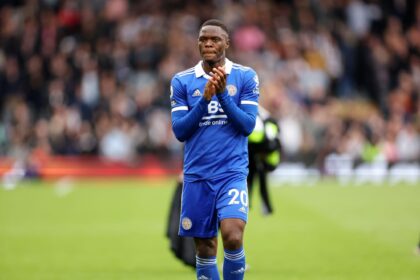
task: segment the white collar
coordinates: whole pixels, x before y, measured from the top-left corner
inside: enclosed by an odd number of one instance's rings
[[[211,77],[207,74],[205,72],[202,65],[202,61],[199,61],[197,65],[195,67],[195,74],[197,78],[203,76],[208,79]],[[227,58],[225,58],[225,72],[228,74],[230,74],[232,69],[233,63]]]

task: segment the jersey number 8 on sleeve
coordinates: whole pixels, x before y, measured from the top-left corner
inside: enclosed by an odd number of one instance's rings
[[[248,203],[247,192],[243,190],[239,192],[239,190],[235,189],[230,189],[228,193],[229,196],[233,196],[229,203],[229,205],[242,203],[241,204],[246,207],[248,206]]]

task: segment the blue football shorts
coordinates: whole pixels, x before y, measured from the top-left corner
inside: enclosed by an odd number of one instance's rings
[[[247,222],[248,214],[248,197],[246,176],[242,175],[238,176],[232,176],[225,178],[217,179],[201,180],[193,182],[184,182],[182,194],[179,236],[185,236],[203,238],[211,238],[217,236],[219,224],[220,221],[227,218],[238,218]]]

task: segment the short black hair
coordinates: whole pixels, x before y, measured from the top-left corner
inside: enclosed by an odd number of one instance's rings
[[[217,26],[221,28],[229,35],[229,32],[226,26],[221,20],[215,19],[209,19],[202,24],[200,29],[204,27],[205,26]]]

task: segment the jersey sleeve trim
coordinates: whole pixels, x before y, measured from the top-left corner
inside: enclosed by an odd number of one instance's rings
[[[179,106],[174,108],[170,111],[172,112],[184,110],[188,111],[188,109],[189,111],[188,106]]]
[[[254,101],[244,100],[240,102],[242,103],[240,104],[253,105],[258,106],[258,103]]]

